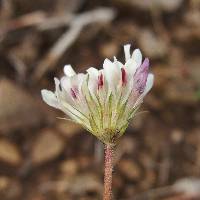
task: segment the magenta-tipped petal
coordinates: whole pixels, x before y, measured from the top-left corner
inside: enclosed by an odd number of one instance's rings
[[[149,59],[147,58],[146,57],[142,64],[136,71],[135,75],[134,76],[134,91],[138,94],[139,94],[143,93],[145,88],[148,74],[149,68]]]

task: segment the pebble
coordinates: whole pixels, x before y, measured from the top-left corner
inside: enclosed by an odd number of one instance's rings
[[[46,130],[42,130],[41,132],[35,140],[33,144],[33,145],[31,153],[31,159],[34,164],[41,164],[52,160],[59,156],[62,151],[64,150],[65,142],[61,136],[60,136],[50,129],[44,129]]]
[[[39,125],[41,123],[42,115],[38,105],[33,96],[23,89],[18,86],[13,82],[7,79],[3,79],[1,80],[0,81],[0,109],[0,132],[10,132],[15,130],[18,129],[32,128]]]
[[[22,160],[22,156],[18,148],[18,146],[17,146],[11,142],[6,139],[0,139],[0,161],[7,163],[13,166],[19,166],[21,164]]]

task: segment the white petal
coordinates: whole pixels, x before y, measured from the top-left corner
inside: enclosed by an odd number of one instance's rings
[[[70,94],[69,90],[70,90],[70,84],[68,84],[68,82],[64,79],[68,79],[69,80],[70,78],[66,76],[65,76],[61,78],[61,81],[60,81],[56,78],[54,78],[55,83],[56,87],[56,89],[55,93],[57,96],[59,100],[59,101],[63,101],[64,100],[68,102],[69,104],[73,104],[73,101]],[[69,87],[67,87],[65,86],[69,86]]]
[[[59,100],[59,101],[63,99],[64,99],[69,102],[72,103],[71,98],[71,96],[70,96],[68,91],[63,87],[61,81],[59,80],[55,77],[54,79],[55,83],[55,93],[57,97]],[[63,78],[65,77],[67,80],[67,76],[64,76]],[[65,84],[68,85],[70,84]]]
[[[87,70],[87,71],[89,75],[88,87],[92,95],[93,95],[93,92],[95,95],[98,87],[98,81],[99,71],[96,69],[92,67]]]
[[[113,92],[120,81],[121,79],[121,71],[119,67],[118,67],[108,59],[105,59],[105,60],[103,65],[105,78],[108,84],[109,87]]]
[[[75,88],[78,89],[79,95],[81,94],[81,89],[82,83],[85,77],[85,74],[80,74],[82,73],[78,74],[77,74],[71,77],[65,76],[61,78],[61,85],[68,94],[70,97],[71,91],[71,89]]]
[[[64,67],[64,71],[65,75],[70,77],[75,75],[76,74],[74,70],[71,65],[65,65]]]
[[[127,62],[130,58],[130,46],[132,45],[128,44],[126,45],[124,45],[125,61]]]
[[[71,82],[73,87],[74,85],[76,87],[77,86],[79,90],[80,94],[81,93],[81,89],[84,79],[85,81],[86,75],[87,74],[80,73],[79,74],[75,75],[77,76],[71,77]]]
[[[114,55],[114,57],[114,64],[120,68],[122,68],[124,66],[121,62],[120,63]]]
[[[60,86],[59,88],[60,82],[60,80],[55,77],[54,76],[55,88],[56,91],[55,92],[57,95],[60,91]]]
[[[141,66],[142,60],[142,54],[140,50],[138,49],[136,49],[133,51],[132,58],[135,62],[136,60],[136,62],[139,68],[140,64]]]
[[[61,85],[62,88],[68,93],[70,93],[71,85],[71,81],[70,77],[64,76],[63,76],[60,81]]]
[[[98,78],[99,72],[96,68],[92,67],[91,66],[88,70],[87,68],[87,71],[90,77]]]
[[[135,60],[131,59],[130,59],[126,62],[125,67],[125,68],[128,73],[131,77],[135,74],[136,70],[138,67],[138,65]]]
[[[67,114],[70,115],[69,111],[70,112],[75,115],[81,117],[83,117],[81,113],[84,113],[85,115],[88,113],[87,106],[85,103],[81,88],[84,80],[85,80],[85,74],[77,74],[77,75],[70,77],[65,76],[61,78],[61,87],[62,87],[64,91],[60,91],[60,97],[61,95],[60,102],[60,103],[62,107],[61,109]],[[77,97],[75,100],[71,93],[71,89],[78,92],[76,93]]]
[[[154,75],[150,73],[147,78],[146,86],[144,92],[143,91],[144,96],[149,92],[153,85],[154,81]]]
[[[58,101],[55,94],[51,91],[44,89],[40,91],[42,92],[41,93],[43,101],[48,104],[48,105],[56,108],[60,108]]]

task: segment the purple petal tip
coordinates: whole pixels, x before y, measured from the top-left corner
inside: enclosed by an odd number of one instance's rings
[[[150,63],[149,64],[149,59],[147,58],[145,58],[142,64],[142,65],[144,68],[148,68]]]

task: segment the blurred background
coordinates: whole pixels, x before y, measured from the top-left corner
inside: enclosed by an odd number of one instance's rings
[[[56,118],[64,117],[63,113],[47,106],[41,99],[40,90],[46,88],[54,90],[54,84],[53,77],[62,77],[64,64],[71,64],[77,72],[83,72],[90,66],[101,67],[105,57],[112,59],[115,54],[119,60],[124,61],[123,44],[131,43],[133,48],[140,48],[145,56],[150,58],[151,64],[151,70],[155,75],[155,84],[152,90],[145,99],[141,112],[131,123],[116,149],[113,183],[114,191],[114,199],[125,200],[189,200],[200,199],[200,60],[199,56],[200,42],[200,0],[92,0],[36,0],[32,1],[22,0],[0,0],[0,200],[97,200],[102,199],[103,167],[103,145],[76,124]]]

